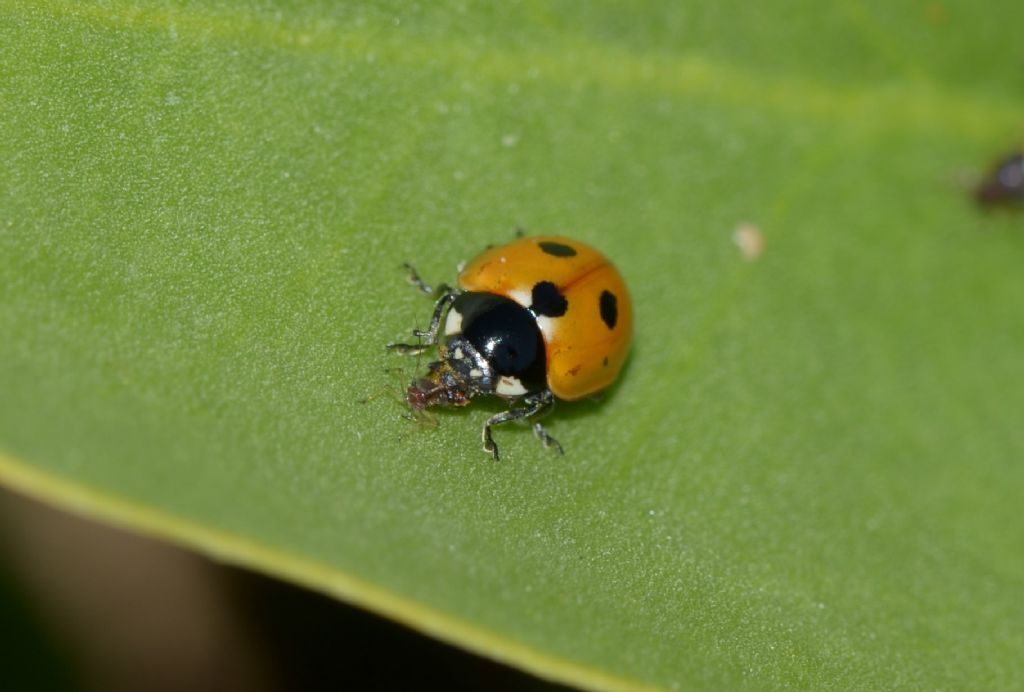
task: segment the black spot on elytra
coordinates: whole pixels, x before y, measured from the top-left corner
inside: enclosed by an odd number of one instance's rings
[[[603,358],[603,366],[606,367],[608,366],[608,361],[609,363],[607,356]]]
[[[533,285],[530,310],[537,316],[559,317],[565,314],[568,306],[567,300],[553,283],[547,281],[543,281]]]
[[[609,329],[613,329],[617,321],[617,300],[614,294],[604,289],[601,294],[599,300],[599,304],[600,316]]]
[[[569,257],[574,256],[578,253],[573,247],[560,243],[551,241],[542,241],[537,243],[542,251],[550,255],[558,257]]]

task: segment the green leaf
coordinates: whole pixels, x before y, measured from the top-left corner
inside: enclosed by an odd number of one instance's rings
[[[604,688],[1017,688],[1024,685],[1024,528],[1018,510],[1024,487],[1024,358],[1024,227],[1020,216],[980,213],[958,179],[978,171],[1022,133],[1021,4],[985,9],[973,3],[690,3],[401,3],[7,0],[0,10],[0,479],[26,493],[323,590],[470,648],[562,681]],[[479,449],[479,427],[495,402],[439,415],[436,429],[409,422],[396,398],[422,362],[385,353],[383,345],[426,323],[431,304],[405,284],[400,262],[413,261],[429,281],[452,281],[455,264],[517,229],[575,235],[609,253],[632,285],[637,327],[632,357],[621,380],[601,401],[561,406],[548,426],[568,453],[551,457],[525,428],[496,431],[506,457],[495,465]],[[757,261],[744,260],[731,235],[742,222],[758,226],[767,244]]]

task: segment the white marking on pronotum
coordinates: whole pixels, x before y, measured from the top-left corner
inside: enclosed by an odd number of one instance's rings
[[[519,379],[509,376],[502,376],[499,380],[495,389],[496,393],[503,396],[519,396],[527,393],[525,388]]]
[[[450,335],[462,333],[462,325],[463,317],[461,313],[454,309],[450,309],[447,315],[445,327],[445,335]]]
[[[532,302],[532,295],[530,292],[521,290],[508,290],[508,296],[523,307],[529,308]]]
[[[557,328],[558,318],[554,318],[542,315],[536,317],[536,321],[538,327],[545,339],[545,341],[551,341],[553,338]]]
[[[470,376],[475,378],[479,378],[483,376],[483,372],[478,368],[474,368],[470,370]]]

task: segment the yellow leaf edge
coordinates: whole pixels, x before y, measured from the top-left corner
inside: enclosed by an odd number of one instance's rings
[[[552,655],[400,595],[337,568],[272,547],[233,533],[212,529],[191,520],[148,507],[43,470],[0,450],[0,484],[15,492],[87,519],[196,551],[214,560],[246,568],[316,591],[375,613],[443,641],[552,681],[593,690],[624,691],[644,691],[661,689],[645,683],[625,678]]]

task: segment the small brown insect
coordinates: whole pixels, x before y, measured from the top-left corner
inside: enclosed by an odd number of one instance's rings
[[[1024,205],[1024,153],[1018,152],[1007,156],[994,166],[990,173],[975,190],[975,197],[978,203],[987,207],[1018,205]]]

